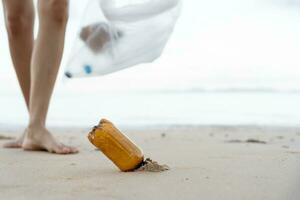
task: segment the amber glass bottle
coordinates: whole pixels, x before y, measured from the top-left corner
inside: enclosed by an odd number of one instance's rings
[[[98,126],[94,127],[94,129],[89,133],[88,137],[91,143],[101,150],[121,171],[131,171],[139,167],[143,163],[144,157],[142,151],[128,138],[123,134],[108,120],[102,119]]]

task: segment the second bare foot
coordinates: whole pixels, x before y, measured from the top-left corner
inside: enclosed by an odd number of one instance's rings
[[[26,131],[26,129],[23,134],[17,139],[15,139],[4,144],[3,147],[6,148],[22,148],[22,143],[23,145],[24,138]]]

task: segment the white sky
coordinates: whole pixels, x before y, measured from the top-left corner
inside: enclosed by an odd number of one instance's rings
[[[300,61],[299,57],[300,51],[300,6],[295,0],[230,0],[226,1],[220,0],[203,1],[191,0],[184,0],[182,13],[174,33],[162,57],[154,63],[125,70],[108,76],[89,79],[80,79],[72,81],[58,83],[58,91],[71,91],[78,92],[111,89],[134,89],[157,88],[180,89],[202,88],[251,87],[300,88],[299,71]],[[0,11],[0,91],[18,91],[8,52],[7,41],[3,23],[2,9]],[[68,57],[75,35],[81,14],[84,10],[84,2],[71,0],[71,13],[67,36],[63,67]]]

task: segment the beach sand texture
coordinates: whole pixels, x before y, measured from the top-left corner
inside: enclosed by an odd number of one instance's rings
[[[171,170],[162,173],[140,172],[121,172],[100,152],[91,145],[86,137],[90,129],[51,129],[62,141],[79,147],[81,153],[74,155],[56,155],[43,152],[27,152],[17,149],[0,149],[0,200],[32,199],[57,199],[71,200],[82,199],[128,200],[169,199],[196,200],[200,199],[215,200],[300,200],[300,128],[258,127],[250,126],[246,127],[211,127],[171,126],[169,127],[147,128],[139,128],[123,130],[132,140],[142,148],[146,157],[150,157],[161,163],[168,164]],[[0,136],[17,136],[19,131],[1,130]],[[7,141],[5,137],[0,137],[0,145]]]

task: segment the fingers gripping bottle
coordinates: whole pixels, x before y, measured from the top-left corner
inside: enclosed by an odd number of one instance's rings
[[[128,138],[123,134],[108,120],[102,119],[97,127],[96,125],[93,130],[88,134],[88,138],[92,144],[102,151],[120,170],[125,172],[134,170],[138,168],[143,164],[144,156],[141,150]]]

